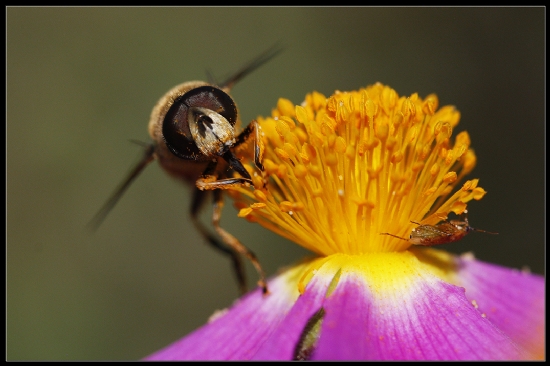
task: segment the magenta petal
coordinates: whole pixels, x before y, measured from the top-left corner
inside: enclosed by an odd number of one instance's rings
[[[439,281],[418,281],[410,287],[410,293],[404,293],[398,296],[373,295],[363,277],[353,274],[342,275],[336,290],[325,301],[326,315],[322,325],[320,338],[312,358],[318,360],[475,360],[522,359],[529,357],[515,343],[498,329],[479,312],[464,295],[464,289]]]
[[[369,320],[372,316],[370,304],[366,297],[366,287],[361,279],[348,277],[346,280],[340,279],[337,289],[330,295],[325,304],[325,315],[322,326],[320,339],[313,354],[313,360],[363,360],[379,358],[373,355],[379,351],[369,346],[369,342],[364,342],[368,337],[368,328]]]
[[[337,255],[295,266],[269,281],[270,295],[264,296],[258,291],[252,292],[239,301],[224,314],[191,334],[147,358],[153,360],[293,360],[307,323],[314,314],[322,314],[322,320],[309,337],[307,345],[300,349],[300,356],[318,360],[507,360],[544,358],[544,280],[540,277],[476,261],[468,257],[457,258],[435,251],[424,251],[415,254],[408,252],[363,255],[359,256]],[[307,282],[305,292],[299,296],[297,289]],[[447,283],[441,278],[459,285]]]
[[[266,296],[262,295],[259,289],[247,295],[239,301],[225,314],[180,340],[149,356],[144,360],[236,360],[249,359],[254,356],[259,348],[277,327],[296,300],[295,290],[290,292],[286,276],[282,275],[269,282],[270,294]]]
[[[459,267],[457,276],[460,284],[466,288],[466,297],[478,307],[480,312],[484,313],[488,319],[512,339],[527,350],[540,358],[544,358],[544,347],[545,309],[545,292],[544,277],[532,274],[477,261],[472,256],[464,255],[458,259]]]
[[[296,347],[299,342],[302,332],[308,321],[321,307],[328,287],[330,283],[331,278],[326,276],[316,276],[309,284],[304,294],[299,297],[296,303],[285,318],[277,327],[258,352],[252,359],[259,360],[292,360]]]

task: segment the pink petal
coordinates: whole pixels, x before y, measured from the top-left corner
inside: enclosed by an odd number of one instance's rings
[[[322,326],[320,338],[312,357],[316,360],[491,360],[528,358],[524,351],[506,335],[481,314],[464,295],[464,289],[432,278],[425,278],[421,281],[412,281],[409,293],[392,293],[390,288],[388,294],[372,293],[363,276],[353,273],[343,274],[335,291],[325,302],[324,306],[326,313]]]
[[[324,276],[319,276],[312,279],[307,288],[304,294],[299,297],[296,303],[285,318],[276,328],[258,352],[252,359],[257,360],[292,360],[295,355],[296,348],[303,330],[309,320],[322,306],[325,294],[332,278]]]
[[[486,315],[487,319],[511,338],[515,342],[533,354],[535,358],[544,359],[544,353],[545,308],[545,294],[544,277],[494,265],[475,260],[471,255],[464,255],[458,259],[459,266],[457,278],[460,284],[466,288],[466,297],[477,306],[479,311]]]
[[[544,281],[542,277],[527,274],[477,261],[467,256],[457,258],[439,251],[415,251],[410,252],[361,256],[339,256],[335,261],[328,258],[296,266],[269,281],[270,294],[264,297],[258,290],[247,295],[224,314],[193,333],[147,358],[149,360],[251,360],[292,360],[298,354],[318,360],[499,360],[544,358]],[[322,316],[321,327],[313,333],[316,343],[304,352],[299,346],[308,321],[321,310]],[[314,274],[302,295],[297,293],[298,281],[304,273]],[[442,281],[440,276],[446,278],[455,285]]]
[[[248,294],[240,300],[226,313],[185,337],[175,342],[161,350],[149,356],[144,360],[235,360],[250,359],[266,341],[285,317],[296,301],[298,294],[294,283],[289,287],[289,273],[284,273],[269,282],[270,294],[264,297],[259,289]]]

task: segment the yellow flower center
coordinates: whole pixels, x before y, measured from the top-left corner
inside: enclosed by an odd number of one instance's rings
[[[270,118],[258,118],[264,146],[263,174],[255,168],[251,159],[244,161],[253,178],[255,188],[238,187],[230,188],[240,217],[245,217],[318,254],[325,256],[337,253],[352,254],[403,251],[411,245],[407,240],[380,234],[386,232],[406,239],[417,225],[410,221],[433,225],[446,218],[450,211],[460,214],[466,209],[466,203],[472,199],[480,199],[486,192],[477,185],[477,180],[467,181],[456,193],[448,197],[457,183],[475,167],[476,157],[470,146],[470,138],[466,132],[459,133],[451,144],[452,129],[459,123],[460,113],[450,105],[438,109],[438,98],[433,94],[422,100],[417,94],[400,98],[393,89],[378,83],[361,90],[348,92],[336,92],[328,99],[317,91],[307,95],[301,106],[295,106],[287,99],[280,99]]]

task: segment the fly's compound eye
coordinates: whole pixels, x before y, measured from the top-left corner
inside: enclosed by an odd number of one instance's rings
[[[234,127],[237,120],[237,109],[231,97],[223,91],[213,86],[201,86],[191,90],[176,99],[166,114],[163,122],[162,131],[165,142],[170,151],[179,157],[188,160],[208,160],[213,156],[223,155],[229,148],[235,144],[235,131]]]

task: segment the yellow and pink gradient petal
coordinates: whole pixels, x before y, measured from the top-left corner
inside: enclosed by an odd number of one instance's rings
[[[380,253],[361,255],[338,254],[320,259],[310,260],[285,271],[268,282],[271,293],[263,296],[260,289],[249,294],[200,329],[151,356],[146,360],[444,360],[526,360],[542,358],[544,318],[542,278],[474,260],[470,257],[456,257],[437,250],[421,251],[414,250],[400,253]],[[448,281],[468,284],[471,291]],[[297,289],[304,286],[301,295]],[[515,286],[502,286],[507,283]],[[475,294],[478,300],[471,299]]]

